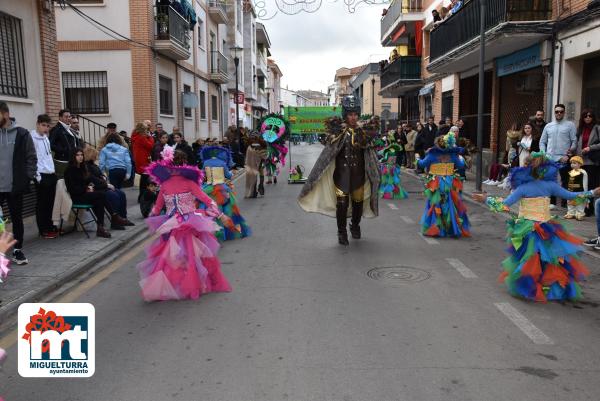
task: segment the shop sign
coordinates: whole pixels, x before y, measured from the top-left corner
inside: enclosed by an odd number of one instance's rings
[[[500,77],[505,76],[537,67],[542,65],[540,54],[540,44],[537,44],[528,48],[520,50],[509,55],[496,59],[496,66],[497,76]]]

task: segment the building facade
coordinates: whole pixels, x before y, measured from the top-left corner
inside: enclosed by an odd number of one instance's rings
[[[55,9],[52,5],[45,1],[39,0],[28,0],[24,1],[3,3],[0,13],[0,69],[0,101],[6,102],[18,125],[30,129],[34,129],[37,115],[47,113],[56,120],[58,112],[61,107],[60,96],[60,82],[58,66],[58,58],[56,50]]]
[[[394,0],[381,20],[381,46],[395,48],[397,52],[381,64],[382,95],[395,96],[400,100],[400,121],[422,121],[431,116],[437,121],[450,116],[454,121],[460,117],[465,123],[465,137],[482,149],[485,169],[490,162],[504,159],[506,152],[506,132],[514,123],[521,125],[532,117],[537,110],[545,110],[547,119],[551,119],[552,104],[559,102],[567,104],[568,117],[576,121],[582,107],[598,108],[597,81],[599,43],[590,38],[597,36],[600,23],[598,7],[589,7],[590,1],[584,0],[569,4],[547,0],[526,4],[517,0],[488,0],[485,33],[483,143],[477,144],[477,123],[479,52],[479,18],[482,0],[471,0],[455,8],[446,0]],[[443,21],[433,22],[433,10],[443,15],[446,10],[451,10]]]
[[[395,128],[398,114],[398,98],[385,97],[380,94],[381,88],[380,65],[377,63],[371,63],[363,67],[364,68],[349,81],[354,95],[361,99],[362,105],[362,114],[380,117],[383,123],[384,128]]]
[[[281,98],[281,78],[284,76],[280,68],[274,60],[268,58],[268,81],[269,85],[267,88],[267,100],[269,108],[269,113],[280,113],[283,105]]]

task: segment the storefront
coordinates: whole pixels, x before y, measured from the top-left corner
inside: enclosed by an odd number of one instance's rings
[[[477,73],[469,76],[461,75],[460,79],[459,100],[459,117],[464,121],[464,137],[468,138],[470,142],[480,148],[489,149],[490,145],[491,132],[492,86],[493,74],[491,70],[484,73],[484,99],[483,122],[483,143],[481,147],[477,142],[478,95],[479,85],[478,81],[479,77]]]
[[[542,66],[541,49],[540,43],[497,59],[496,60],[496,73],[499,88],[498,95],[498,114],[496,119],[497,123],[498,143],[497,154],[500,158],[504,158],[507,131],[515,124],[520,127],[534,116],[536,111],[544,108],[544,89],[546,80]]]

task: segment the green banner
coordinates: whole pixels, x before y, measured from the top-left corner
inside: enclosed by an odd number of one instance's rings
[[[325,127],[324,123],[326,119],[335,116],[341,116],[341,107],[329,106],[313,106],[297,107],[289,106],[285,108],[286,117],[290,123],[292,134],[302,134],[325,133]]]

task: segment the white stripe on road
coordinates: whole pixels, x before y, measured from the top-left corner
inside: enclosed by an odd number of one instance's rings
[[[458,259],[452,258],[446,258],[446,261],[458,271],[463,277],[468,278],[477,278],[477,275],[462,262]]]
[[[550,345],[554,344],[553,340],[545,334],[532,323],[522,314],[509,303],[495,303],[494,305],[524,333],[536,344],[546,345]]]
[[[439,244],[439,241],[431,237],[426,236],[420,233],[419,234],[422,239],[430,245],[435,245]]]
[[[415,224],[415,221],[411,218],[407,216],[400,216],[400,219],[404,221],[405,223],[410,224]]]
[[[387,203],[388,207],[393,210],[398,210],[398,207],[394,204],[390,203]]]

